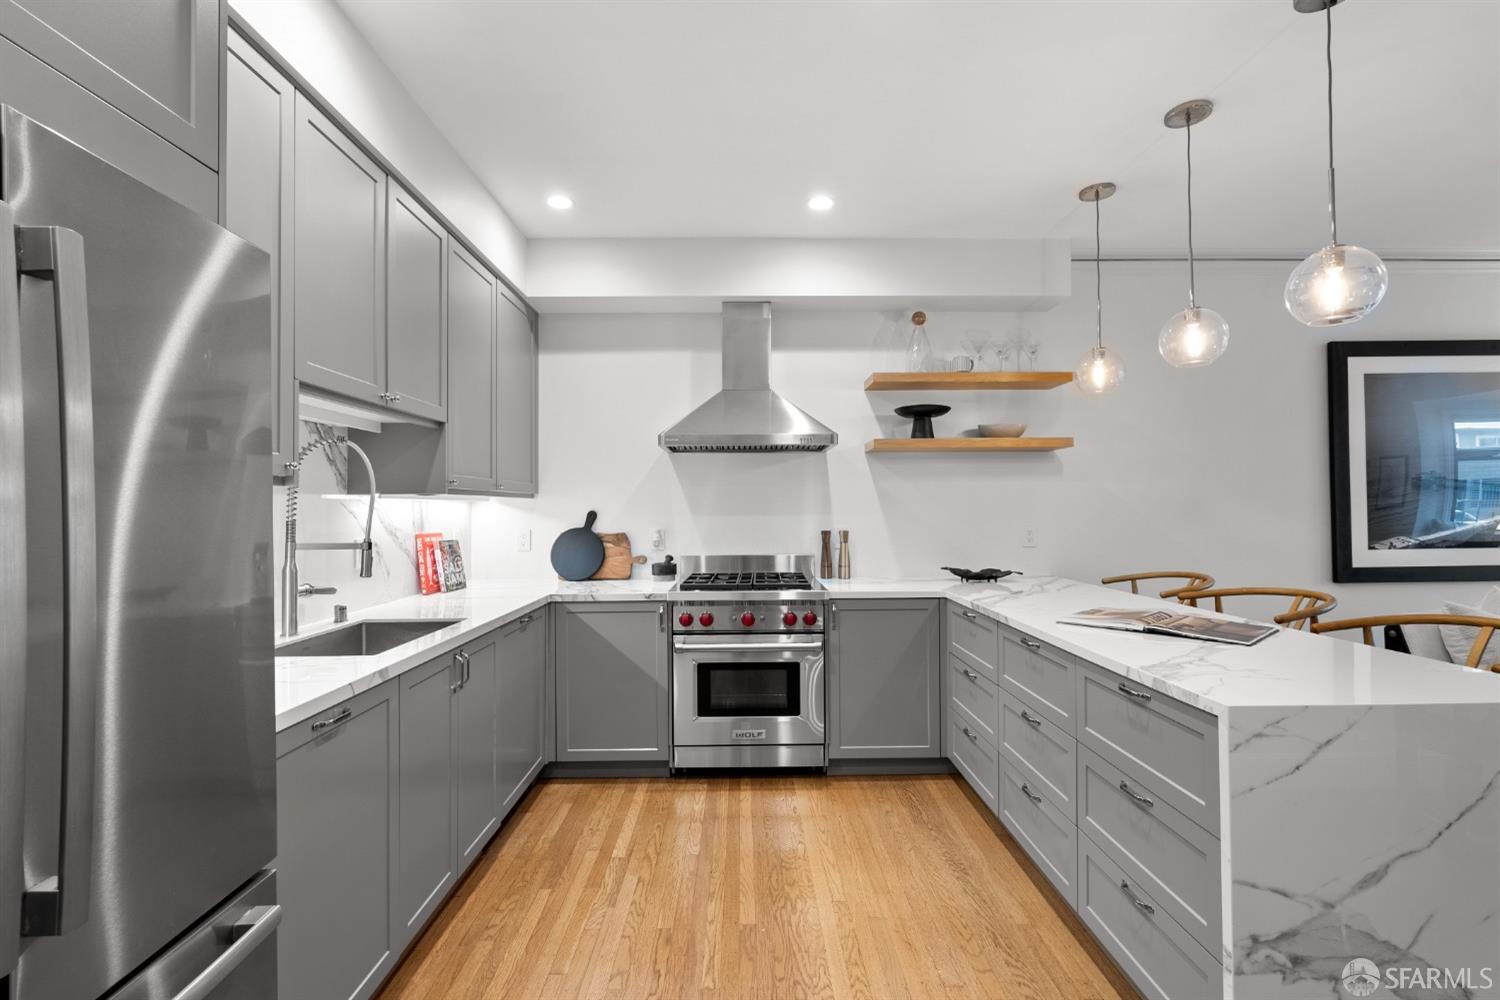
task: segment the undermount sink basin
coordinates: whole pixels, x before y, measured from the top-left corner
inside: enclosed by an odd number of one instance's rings
[[[367,656],[381,653],[461,621],[462,620],[376,620],[355,623],[278,647],[274,652],[277,657],[342,656]]]

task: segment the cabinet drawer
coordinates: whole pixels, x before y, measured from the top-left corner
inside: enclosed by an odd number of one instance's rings
[[[977,612],[950,604],[949,627],[949,644],[960,653],[972,664],[975,670],[993,681],[998,680],[1000,657],[999,624],[993,620]]]
[[[994,748],[985,742],[973,725],[965,722],[962,714],[950,704],[949,717],[949,745],[951,749],[951,760],[981,799],[985,801],[992,811],[997,811],[997,800],[999,776],[998,756]]]
[[[1151,788],[1159,799],[1164,800],[1212,834],[1219,834],[1217,719],[1210,715],[1093,664],[1082,663],[1078,672],[1078,740],[1137,782]]]
[[[993,746],[998,746],[999,694],[993,682],[988,680],[971,664],[960,655],[950,650],[948,658],[950,696],[958,714],[962,715],[965,723],[975,729]]]
[[[1031,781],[1002,761],[998,817],[1068,903],[1077,908],[1077,830],[1069,813],[1063,812],[1049,797],[1038,792]]]
[[[1070,734],[1075,734],[1075,658],[1031,637],[1008,631],[1003,636],[1000,685],[1003,690],[1015,695]]]
[[[1203,947],[1213,953],[1222,949],[1221,919],[1221,866],[1219,841],[1143,785],[1138,785],[1085,746],[1080,750],[1078,766],[1078,826],[1124,870],[1133,883],[1145,887],[1167,913],[1192,934]]]
[[[1071,819],[1075,812],[1075,782],[1077,774],[1077,745],[1073,736],[1007,692],[1000,692],[999,747],[1004,763],[1040,792],[1049,796]]]
[[[1126,876],[1085,834],[1079,838],[1078,913],[1097,939],[1145,996],[1154,1000],[1196,1000],[1224,996],[1223,967],[1157,905],[1157,901]]]

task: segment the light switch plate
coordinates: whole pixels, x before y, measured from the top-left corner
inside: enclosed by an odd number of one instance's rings
[[[665,529],[658,528],[653,530],[651,538],[651,548],[656,551],[660,551],[664,549],[666,544],[666,538]]]
[[[1022,547],[1029,548],[1034,548],[1038,546],[1038,529],[1029,527],[1022,530]]]
[[[532,534],[530,529],[522,529],[517,536],[516,551],[524,553],[532,550]]]

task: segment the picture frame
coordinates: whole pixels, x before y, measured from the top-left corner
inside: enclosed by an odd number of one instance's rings
[[[1500,340],[1333,341],[1327,344],[1333,580],[1340,583],[1405,581],[1500,580]]]

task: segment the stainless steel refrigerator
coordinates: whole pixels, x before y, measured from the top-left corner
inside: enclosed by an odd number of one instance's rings
[[[275,994],[275,824],[268,259],[264,253],[10,108],[0,107],[0,997],[10,1000],[266,1000]]]

